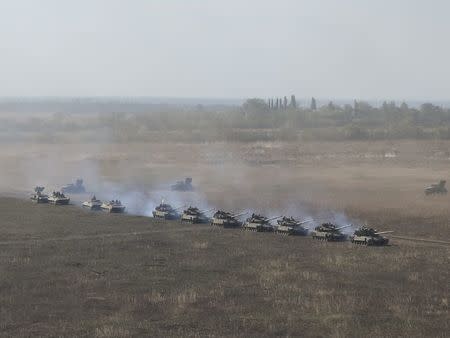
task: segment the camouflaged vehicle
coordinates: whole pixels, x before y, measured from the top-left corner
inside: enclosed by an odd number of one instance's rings
[[[194,190],[192,184],[192,178],[188,177],[183,181],[178,181],[173,185],[171,186],[171,190],[174,191],[192,191]]]
[[[256,214],[253,213],[245,222],[242,227],[243,230],[253,231],[260,232],[272,232],[275,230],[274,226],[270,223],[271,221],[281,217],[282,216],[271,217],[273,218],[267,218],[263,216]]]
[[[48,202],[55,205],[68,205],[70,201],[70,198],[66,196],[61,192],[56,192],[54,191],[48,198]]]
[[[169,220],[173,220],[178,219],[181,217],[177,210],[179,210],[185,206],[183,206],[174,209],[171,205],[166,203],[163,200],[160,205],[158,205],[152,213],[154,218],[159,218]]]
[[[288,235],[306,236],[308,233],[308,229],[304,228],[302,225],[313,221],[312,219],[302,220],[304,221],[299,221],[292,217],[286,217],[286,216],[281,219],[277,220],[277,226],[275,232],[278,233]]]
[[[91,198],[91,199],[82,203],[82,207],[93,210],[100,210],[102,205],[102,204],[101,200],[97,199],[95,195]]]
[[[350,238],[352,243],[365,245],[372,246],[370,245],[379,246],[386,245],[389,243],[389,239],[380,235],[394,232],[392,231],[388,231],[378,232],[377,230],[363,226],[355,231],[353,235]]]
[[[125,206],[123,205],[122,204],[120,200],[110,200],[112,201],[103,202],[101,206],[101,209],[110,213],[123,213],[125,210]]]
[[[39,203],[48,203],[48,195],[44,194],[43,191],[46,188],[39,186],[38,186],[34,188],[35,193],[31,195],[30,199],[34,202]]]
[[[77,179],[75,184],[69,184],[62,187],[61,191],[62,193],[79,194],[85,193],[86,191],[83,185],[83,180],[81,179]]]
[[[437,194],[447,194],[447,190],[445,186],[446,185],[446,181],[445,180],[441,180],[439,183],[435,184],[433,184],[425,188],[425,193],[426,195]]]
[[[181,221],[185,223],[190,223],[194,224],[203,223],[209,223],[210,219],[206,216],[206,213],[211,211],[214,209],[205,210],[201,210],[195,207],[189,207],[188,209],[184,210],[184,211],[181,217]]]
[[[242,224],[242,222],[238,220],[238,216],[239,217],[246,214],[246,212],[235,214],[231,214],[231,213],[219,210],[213,216],[211,220],[210,224],[214,226],[221,226],[226,228],[229,227],[240,227]]]
[[[347,225],[339,227],[331,223],[324,223],[321,225],[317,226],[311,234],[313,239],[323,240],[328,241],[343,241],[346,239],[346,235],[341,232],[342,229],[346,228],[351,226],[352,225]]]

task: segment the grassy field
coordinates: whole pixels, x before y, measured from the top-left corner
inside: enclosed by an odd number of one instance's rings
[[[391,246],[380,248],[355,246],[350,243],[321,243],[308,238],[289,237],[272,234],[243,232],[239,230],[211,228],[207,225],[186,225],[130,215],[112,215],[82,210],[76,206],[58,207],[34,204],[21,199],[1,198],[0,203],[0,333],[4,336],[86,336],[109,337],[152,336],[331,336],[335,337],[364,336],[373,337],[424,336],[445,337],[449,331],[449,265],[450,249],[449,245],[393,240]]]

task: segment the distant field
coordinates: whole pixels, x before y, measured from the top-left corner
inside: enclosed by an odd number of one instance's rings
[[[445,337],[449,331],[450,257],[450,196],[424,196],[423,187],[440,179],[449,179],[450,143],[430,141],[379,142],[241,143],[190,144],[162,143],[98,144],[94,143],[54,144],[0,144],[2,171],[0,187],[3,196],[0,200],[0,332],[3,336],[196,336],[302,336],[367,337],[428,336]],[[345,243],[321,243],[310,239],[216,229],[203,225],[182,225],[177,222],[161,222],[142,216],[90,213],[76,206],[60,207],[33,204],[25,198],[36,184],[44,184],[50,192],[82,176],[88,190],[103,199],[121,198],[132,213],[147,214],[163,198],[176,205],[186,204],[262,213],[269,216],[282,214],[358,224],[367,223],[381,230],[395,230],[390,247],[368,248]],[[176,194],[168,191],[169,184],[187,176],[193,177],[196,192]],[[398,237],[440,241],[446,243],[403,240]],[[71,196],[76,205],[86,196]]]

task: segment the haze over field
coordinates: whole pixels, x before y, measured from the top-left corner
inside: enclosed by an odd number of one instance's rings
[[[448,100],[450,70],[448,63],[450,48],[446,42],[450,31],[448,17],[450,4],[443,0],[428,1],[420,0],[373,1],[367,0],[269,1],[265,0],[195,1],[174,0],[170,1],[138,0],[129,2],[113,0],[80,1],[32,0],[17,0],[0,2],[0,39],[2,43],[0,57],[0,96],[133,96],[174,97],[264,97],[294,92],[300,97],[355,98],[359,99]]]

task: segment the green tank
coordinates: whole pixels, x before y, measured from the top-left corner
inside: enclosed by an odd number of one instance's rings
[[[340,231],[345,228],[349,227],[352,225],[348,225],[339,227],[331,223],[324,223],[321,225],[317,226],[311,234],[313,239],[323,240],[328,241],[344,241],[346,238],[345,234],[344,234]]]
[[[377,230],[363,226],[355,231],[353,235],[350,238],[352,243],[371,246],[381,246],[389,244],[389,239],[380,235],[393,232],[389,231],[378,232]]]
[[[445,186],[446,185],[446,181],[445,180],[441,180],[439,183],[435,184],[433,184],[425,188],[425,193],[426,195],[439,194],[447,194],[447,190]]]
[[[37,203],[47,203],[49,202],[49,198],[48,195],[44,194],[43,191],[46,188],[39,186],[38,186],[34,188],[35,193],[31,195],[30,199],[34,202]]]
[[[238,227],[242,226],[242,222],[238,220],[238,216],[239,217],[246,214],[246,212],[235,214],[231,214],[231,213],[220,210],[218,210],[213,216],[210,222],[211,226],[221,226],[226,228],[229,227]]]
[[[304,228],[303,225],[312,221],[314,220],[310,219],[301,221],[299,221],[292,217],[286,217],[286,216],[281,219],[277,220],[277,224],[278,224],[275,231],[277,233],[288,235],[306,236],[308,233],[308,229]]]
[[[164,201],[159,205],[158,205],[152,213],[154,218],[159,218],[169,220],[179,219],[180,215],[177,211],[184,207],[175,208],[174,210],[170,204],[164,203]]]
[[[275,230],[274,226],[269,222],[271,221],[281,217],[281,216],[274,217],[269,219],[263,216],[256,214],[253,213],[251,217],[248,218],[242,226],[243,230],[253,231],[260,232],[272,232]]]
[[[48,198],[48,202],[55,205],[68,205],[70,202],[70,198],[64,195],[62,192],[54,191]]]
[[[188,209],[184,210],[184,211],[181,217],[181,222],[188,223],[197,224],[201,223],[199,224],[209,223],[210,219],[206,216],[206,213],[213,210],[214,209],[206,210],[201,210],[195,207],[189,207]]]

